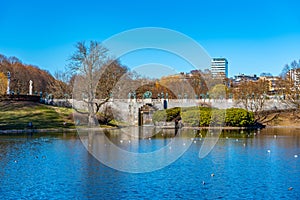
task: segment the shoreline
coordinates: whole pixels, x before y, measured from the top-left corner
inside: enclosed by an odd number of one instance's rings
[[[293,126],[267,126],[264,128],[283,128],[296,129],[300,129],[300,125],[295,125]]]
[[[7,134],[19,134],[30,133],[28,134],[37,133],[60,133],[73,132],[77,132],[77,129],[71,128],[55,128],[53,129],[18,129],[4,130],[0,130],[0,135]],[[215,129],[230,130],[253,130],[272,129],[300,129],[300,126],[265,126],[264,128],[258,127],[184,127],[181,129],[185,129],[204,130],[211,130]],[[175,129],[175,127],[173,126],[153,126],[153,127],[161,129]],[[98,127],[100,128],[92,128],[95,130],[116,129],[116,127],[110,127],[104,128]],[[119,127],[119,129],[126,128],[124,127]]]
[[[71,129],[63,128],[65,129],[60,128],[58,129],[18,129],[4,130],[0,130],[0,135],[7,134],[22,134],[26,133],[30,134],[35,133],[57,133],[74,132],[78,130],[76,129]]]

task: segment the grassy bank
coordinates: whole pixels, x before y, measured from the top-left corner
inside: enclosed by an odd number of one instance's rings
[[[60,129],[62,128],[71,129],[75,128],[74,121],[72,117],[73,109],[50,106],[32,102],[20,101],[0,101],[0,130],[23,130],[28,128],[28,123],[31,121],[35,129]],[[154,122],[165,121],[169,122],[173,121],[178,115],[182,115],[182,120],[187,126],[196,127],[205,127],[215,123],[219,120],[211,116],[211,110],[207,108],[192,108],[174,108],[162,111],[158,111],[154,114],[153,119]],[[264,125],[271,126],[275,126],[292,127],[290,126],[300,127],[300,115],[298,110],[283,110],[279,111],[269,111],[264,113],[260,113],[260,118],[259,122]],[[244,127],[251,126],[253,122],[253,116],[241,109],[229,109],[226,113],[225,122],[223,125],[231,127]],[[105,127],[107,128],[112,127],[113,122],[112,120],[110,125],[101,125],[101,127]],[[218,111],[220,115],[223,114],[222,111]],[[215,116],[219,116],[217,112]],[[210,121],[215,119],[215,122]]]
[[[34,129],[49,129],[70,128],[75,128],[73,121],[70,116],[72,113],[72,109],[66,108],[55,107],[41,104],[32,102],[20,101],[2,101],[0,104],[0,130],[24,129],[28,128],[28,123],[32,122]]]

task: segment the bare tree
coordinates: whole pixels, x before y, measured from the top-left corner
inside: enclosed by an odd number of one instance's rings
[[[75,53],[71,56],[71,62],[69,68],[71,71],[77,73],[74,77],[70,79],[73,84],[73,98],[82,100],[87,105],[88,115],[88,123],[90,126],[95,125],[96,113],[100,111],[101,106],[105,104],[111,99],[113,90],[116,86],[120,78],[126,73],[128,69],[124,66],[122,66],[118,60],[114,60],[110,57],[108,53],[108,49],[99,43],[95,41],[91,41],[88,46],[83,42],[78,42],[76,45],[76,49]]]
[[[54,73],[55,81],[51,83],[52,89],[52,94],[57,98],[68,98],[71,93],[71,89],[69,83],[70,78],[68,73],[66,72],[68,71],[57,71]]]
[[[71,57],[71,62],[69,66],[69,69],[77,74],[77,77],[75,81],[75,86],[73,89],[73,98],[78,99],[83,99],[87,105],[88,113],[88,123],[90,126],[95,125],[95,115],[96,113],[95,106],[96,90],[99,79],[104,67],[108,64],[109,61],[108,50],[99,43],[95,41],[91,41],[88,46],[85,42],[78,42],[75,47],[76,47],[76,51],[74,53]]]
[[[287,75],[289,70],[290,70],[290,67],[287,63],[282,70],[280,76],[280,77],[284,79],[284,77],[285,79]]]
[[[119,61],[115,60],[111,60],[105,67],[105,70],[103,67],[100,77],[100,81],[99,81],[97,86],[96,93],[97,97],[101,99],[106,99],[106,101],[110,99],[112,95],[112,90],[114,90],[119,80],[124,77],[128,70],[127,67],[121,65]],[[102,103],[99,103],[98,106]]]
[[[282,99],[284,103],[291,107],[292,108],[300,109],[300,59],[298,64],[296,60],[294,60],[290,65],[286,64],[283,69],[281,74],[282,78],[280,82],[280,86],[281,90],[280,92],[283,97]]]
[[[248,81],[247,81],[240,83],[236,89],[235,87],[234,94],[234,98],[237,104],[241,104],[245,109],[256,113],[262,110],[265,104],[266,100],[266,95],[268,91],[269,84],[268,81],[264,80],[260,80],[256,82]]]

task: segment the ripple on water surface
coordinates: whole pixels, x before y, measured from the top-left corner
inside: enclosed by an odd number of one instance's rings
[[[216,199],[220,198],[229,199],[300,199],[300,159],[294,155],[300,155],[300,135],[290,134],[281,135],[277,130],[275,138],[272,133],[257,135],[253,137],[247,137],[225,136],[220,139],[212,152],[202,159],[198,158],[199,149],[204,141],[197,137],[189,149],[179,160],[160,170],[148,173],[134,174],[120,172],[103,165],[88,153],[78,138],[73,135],[69,136],[57,135],[51,137],[46,135],[26,136],[0,136],[0,199],[87,199],[163,199]],[[140,145],[164,145],[164,138],[152,138],[151,142],[145,139]],[[147,146],[140,148],[144,151],[148,151]],[[132,145],[137,143],[132,142],[121,145]]]

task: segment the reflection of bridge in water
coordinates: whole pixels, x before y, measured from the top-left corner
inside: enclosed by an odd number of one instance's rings
[[[175,136],[175,129],[161,129],[151,126],[146,126],[134,127],[132,126],[124,128],[105,130],[106,129],[83,130],[79,130],[79,136],[84,145],[91,154],[105,165],[121,171],[137,173],[144,172],[148,172],[162,168],[177,160],[189,147],[194,141],[190,139],[195,137],[195,132],[191,130],[186,130]]]

